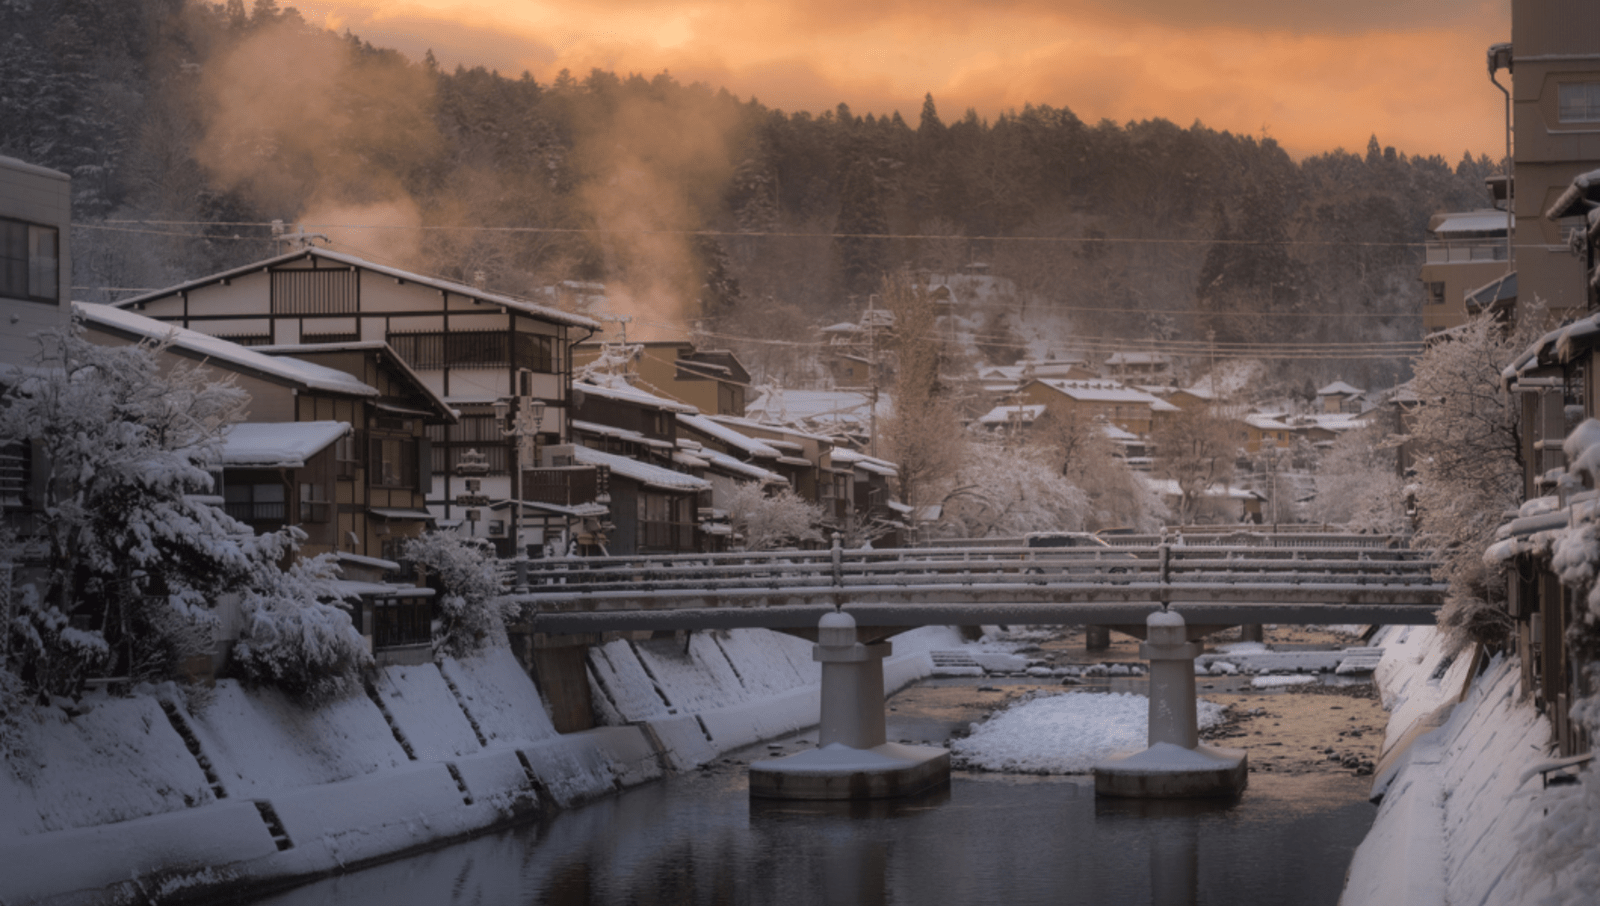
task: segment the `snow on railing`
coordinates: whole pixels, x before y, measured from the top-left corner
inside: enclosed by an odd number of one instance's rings
[[[857,596],[890,593],[912,597],[920,591],[956,589],[1031,592],[1068,592],[1091,597],[1098,588],[1107,599],[1170,600],[1178,590],[1217,598],[1249,592],[1254,599],[1292,591],[1302,597],[1313,592],[1333,597],[1360,590],[1420,604],[1437,603],[1444,587],[1433,578],[1435,563],[1419,552],[1398,548],[1307,547],[1277,548],[1158,544],[1109,548],[1033,548],[1029,547],[941,548],[746,552],[516,561],[515,590],[530,603],[542,601],[577,603],[591,596],[648,598],[659,604],[674,598],[699,599],[710,596],[776,594],[792,597]]]

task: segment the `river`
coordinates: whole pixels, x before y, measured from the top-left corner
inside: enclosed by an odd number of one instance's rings
[[[1259,718],[1234,731],[1227,743],[1251,750],[1250,788],[1235,802],[1150,802],[1096,799],[1091,778],[955,773],[948,788],[913,800],[832,805],[751,802],[744,771],[750,760],[814,744],[808,734],[731,755],[700,770],[462,843],[261,897],[258,904],[382,904],[846,904],[1279,904],[1333,906],[1338,900],[1347,866],[1376,812],[1366,798],[1371,778],[1313,765],[1324,758],[1320,742],[1296,735],[1293,713],[1314,713],[1344,721],[1340,697],[1267,692],[1255,696]],[[889,739],[938,741],[966,724],[978,693],[1013,692],[994,681],[931,680],[890,701]],[[1297,759],[1277,754],[1287,745],[1306,750]],[[949,707],[952,700],[967,702],[967,712]],[[1311,702],[1284,709],[1291,698]]]

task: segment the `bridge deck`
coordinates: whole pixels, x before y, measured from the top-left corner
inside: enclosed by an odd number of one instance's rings
[[[1338,547],[1275,549],[1156,545],[1118,548],[1014,548],[785,552],[621,558],[575,558],[527,563],[513,600],[532,609],[535,632],[562,633],[611,630],[757,627],[810,628],[822,614],[839,606],[856,617],[858,625],[907,626],[934,624],[1143,624],[1149,612],[1169,605],[1193,625],[1252,623],[1432,623],[1446,587],[1433,578],[1434,561],[1405,549]]]

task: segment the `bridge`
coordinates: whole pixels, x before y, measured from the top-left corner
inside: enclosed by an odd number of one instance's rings
[[[1435,562],[1387,537],[1239,533],[1198,539],[1134,538],[1114,547],[1077,535],[1080,546],[982,545],[884,550],[843,550],[836,535],[831,550],[517,561],[512,600],[523,606],[534,634],[577,639],[608,631],[767,628],[809,636],[822,669],[819,748],[750,765],[750,792],[757,798],[854,799],[907,795],[950,778],[947,751],[886,742],[881,663],[892,647],[882,639],[920,625],[1063,624],[1110,627],[1145,640],[1140,652],[1150,663],[1150,749],[1096,766],[1096,795],[1160,798],[1239,794],[1248,782],[1246,752],[1203,745],[1198,739],[1193,660],[1201,648],[1193,641],[1226,626],[1274,623],[1363,624],[1425,624],[1434,622],[1447,588],[1434,578]],[[571,662],[574,683],[587,685],[580,659]]]
[[[1136,543],[1113,547],[955,547],[878,550],[831,550],[558,559],[517,563],[512,600],[526,606],[535,632],[550,634],[754,627],[811,631],[826,612],[848,611],[860,626],[883,629],[879,636],[920,625],[1064,624],[1117,627],[1139,636],[1150,613],[1166,610],[1179,612],[1194,630],[1242,624],[1432,624],[1447,587],[1433,577],[1434,560],[1375,536],[1265,536],[1272,544],[1244,544],[1229,537],[1178,544],[1135,539]]]

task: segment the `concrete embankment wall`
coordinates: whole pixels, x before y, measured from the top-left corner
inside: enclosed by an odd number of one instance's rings
[[[1499,657],[1477,665],[1482,671],[1471,676],[1474,661],[1471,650],[1449,659],[1438,633],[1430,626],[1386,629],[1384,664],[1376,675],[1392,717],[1373,793],[1383,797],[1374,825],[1352,860],[1341,906],[1442,906],[1447,903],[1514,904],[1589,902],[1594,890],[1579,891],[1565,879],[1561,863],[1572,860],[1549,847],[1549,816],[1565,800],[1585,795],[1583,786],[1545,787],[1536,768],[1550,763],[1550,726],[1522,690],[1517,660]],[[1565,845],[1592,851],[1593,842],[1576,833]]]
[[[5,717],[0,798],[0,904],[171,901],[212,896],[231,887],[289,882],[432,845],[553,809],[566,808],[710,760],[725,751],[817,723],[819,671],[809,662],[811,643],[756,629],[652,641],[611,643],[590,653],[592,694],[608,726],[566,735],[555,733],[534,683],[503,648],[468,660],[381,669],[363,692],[310,711],[271,691],[246,689],[231,680],[186,698],[169,685],[126,697],[95,696],[79,704],[35,708]],[[928,656],[915,643],[885,666],[890,691],[932,671]],[[918,630],[944,644],[943,630]]]

